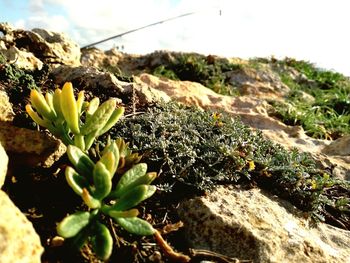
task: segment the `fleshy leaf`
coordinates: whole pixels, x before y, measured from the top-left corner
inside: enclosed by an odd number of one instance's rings
[[[101,200],[109,194],[111,190],[112,184],[110,173],[107,169],[105,165],[100,161],[95,165],[93,172],[93,178],[95,189],[92,194],[95,199]]]
[[[86,122],[88,121],[97,109],[99,107],[100,101],[98,97],[93,98],[89,103],[86,111]]]
[[[83,135],[92,134],[90,133],[95,134],[105,126],[112,114],[113,113],[116,106],[116,100],[114,99],[109,99],[100,105],[96,111],[94,113],[86,122],[81,128],[81,134]]]
[[[68,125],[68,126],[74,134],[78,134],[80,133],[79,124],[79,115],[78,110],[77,103],[74,96],[73,87],[71,83],[70,82],[66,82],[63,87],[62,90],[60,97],[60,104],[62,113]]]
[[[27,104],[25,108],[26,108],[26,111],[31,118],[38,124],[43,127],[50,129],[52,125],[51,124],[47,119],[43,119],[35,112],[31,106],[32,105]]]
[[[113,218],[122,217],[126,218],[127,217],[137,217],[139,213],[140,212],[136,209],[129,209],[131,210],[123,211],[118,211],[112,210],[108,212],[108,215],[112,217]]]
[[[58,118],[63,119],[64,119],[63,112],[62,114],[60,101],[61,97],[61,92],[63,92],[59,89],[56,89],[53,96],[53,103],[54,109],[58,117]]]
[[[149,185],[157,176],[158,175],[154,172],[151,172],[137,178],[122,189],[122,191],[119,190],[118,192],[113,190],[109,196],[111,198],[118,198],[123,193],[125,193],[129,191],[139,185]]]
[[[67,166],[66,170],[65,171],[65,176],[68,183],[75,193],[81,196],[83,192],[83,188],[88,188],[89,186],[89,184],[86,178],[80,175],[71,167]]]
[[[111,142],[109,142],[102,152],[103,155],[107,153],[108,152],[112,152],[114,156],[114,166],[112,171],[111,172],[111,177],[113,178],[114,175],[118,168],[119,160],[119,150],[115,142],[113,141]]]
[[[113,219],[123,228],[129,232],[133,234],[140,235],[152,235],[157,231],[153,228],[151,224],[144,220],[136,217],[126,218],[120,218],[118,217]]]
[[[110,207],[110,210],[120,211],[124,211],[129,209],[137,205],[144,200],[149,197],[152,191],[155,192],[156,188],[155,186],[143,185],[139,185],[141,186],[137,186],[124,194],[120,197],[115,204]]]
[[[113,196],[117,198],[121,196],[125,191],[125,189],[139,178],[146,174],[147,170],[147,164],[145,163],[141,163],[135,165],[123,174],[118,183],[114,191],[113,192]]]
[[[97,257],[103,260],[106,260],[111,256],[113,247],[113,240],[111,235],[110,232],[106,226],[98,222],[96,222],[94,226],[94,235],[92,235],[91,242],[92,247],[94,252],[96,253]]]
[[[99,129],[98,136],[99,136],[103,134],[113,127],[117,122],[123,114],[125,110],[124,107],[120,107],[120,108],[114,110],[114,111],[105,125],[100,131]]]
[[[83,188],[83,191],[81,196],[83,200],[88,207],[92,209],[100,208],[101,204],[100,200],[96,199],[90,195],[89,191],[85,188]]]
[[[55,119],[57,116],[54,111],[50,107],[46,101],[45,98],[42,93],[34,89],[32,89],[30,93],[30,100],[33,106],[39,114],[46,118],[50,120],[55,120]]]
[[[105,153],[104,153],[101,158],[100,161],[101,162],[105,165],[111,176],[114,171],[115,165],[116,167],[115,157],[113,153],[114,152],[109,151]]]
[[[89,224],[90,214],[89,212],[77,212],[71,215],[70,215],[65,218],[58,224],[57,229],[57,233],[61,236],[65,238],[70,238],[78,234],[78,232],[82,230],[83,228]]]
[[[79,92],[77,100],[77,105],[78,115],[82,114],[81,113],[84,101],[84,92],[83,90]]]
[[[67,153],[70,161],[74,166],[78,172],[80,174],[86,177],[90,180],[92,179],[92,172],[95,164],[94,163],[89,157],[89,156],[76,146],[72,145],[69,145],[67,149]]]

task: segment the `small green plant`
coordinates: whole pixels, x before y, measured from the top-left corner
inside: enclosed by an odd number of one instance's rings
[[[48,92],[45,96],[35,89],[31,89],[30,98],[31,104],[26,104],[26,110],[29,115],[35,122],[49,130],[54,135],[61,139],[67,145],[75,145],[84,151],[88,151],[96,138],[109,130],[119,119],[122,115],[124,111],[124,107],[116,108],[116,100],[112,98],[101,104],[98,98],[94,98],[89,102],[84,102],[84,91],[80,91],[77,100],[75,100],[72,83],[66,82],[62,89],[56,89],[53,94]],[[81,117],[85,112],[85,123],[83,123]]]
[[[40,125],[46,128],[56,136],[62,139],[67,146],[67,155],[74,167],[67,166],[65,172],[67,182],[74,192],[81,197],[89,211],[79,211],[69,215],[60,222],[57,227],[58,234],[69,241],[75,247],[80,249],[86,242],[90,242],[92,247],[98,258],[105,260],[110,257],[113,247],[113,239],[109,230],[103,221],[106,216],[113,218],[115,222],[130,233],[140,235],[160,235],[148,222],[138,217],[139,211],[134,207],[144,200],[152,196],[156,192],[156,187],[150,184],[157,176],[155,172],[147,173],[147,164],[138,162],[142,159],[137,153],[133,153],[123,139],[112,140],[108,139],[104,149],[100,152],[97,144],[95,151],[89,151],[100,158],[95,164],[87,154],[95,139],[109,130],[119,119],[124,112],[124,108],[117,108],[115,99],[110,99],[99,106],[99,98],[93,98],[90,103],[84,101],[84,92],[80,92],[76,101],[75,99],[72,84],[66,83],[62,90],[56,89],[54,94],[46,93],[45,98],[39,91],[32,89],[30,95],[30,100],[34,110],[30,104],[26,105],[26,110],[32,119]],[[115,174],[122,175],[113,188],[113,178]],[[85,122],[83,125],[80,118],[85,111]]]
[[[95,163],[80,149],[73,145],[69,145],[67,151],[69,159],[75,168],[68,166],[65,171],[66,180],[75,193],[80,196],[89,209],[89,211],[80,211],[68,216],[59,223],[57,227],[57,231],[59,235],[70,240],[77,248],[81,248],[89,240],[96,254],[100,259],[105,260],[109,258],[112,252],[113,244],[113,239],[108,229],[102,222],[103,216],[109,216],[124,229],[131,233],[139,235],[153,235],[156,231],[151,224],[144,220],[137,217],[138,211],[135,206],[155,193],[156,187],[150,184],[156,177],[156,173],[147,173],[147,166],[144,162],[134,165],[122,175],[113,189],[113,176],[117,173],[120,156],[120,152],[116,142],[110,141],[101,153],[101,158]]]

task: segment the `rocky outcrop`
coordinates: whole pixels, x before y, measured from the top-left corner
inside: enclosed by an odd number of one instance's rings
[[[16,29],[5,23],[0,23],[0,31],[4,35],[0,37],[0,52],[10,61],[22,68],[29,69],[40,69],[44,63],[49,64],[62,64],[74,66],[80,65],[80,47],[66,36],[63,34],[49,31],[42,29],[34,29],[30,31],[20,29]]]
[[[41,255],[43,251],[39,237],[36,233],[32,225],[1,189],[0,192],[0,262],[19,263],[30,263],[41,262]],[[1,139],[0,142],[0,189],[4,182],[7,171],[8,158],[4,149],[1,144]]]
[[[0,121],[11,121],[13,120],[14,114],[11,104],[9,101],[9,97],[8,97],[6,92],[1,90],[0,91]]]
[[[324,263],[349,262],[350,252],[348,245],[350,241],[350,232],[323,224],[313,227],[302,217],[301,213],[289,204],[257,189],[245,190],[221,187],[204,197],[199,197],[183,202],[178,210],[184,225],[188,241],[195,249],[204,249],[242,260],[252,260],[252,262],[261,262],[272,263],[287,262]]]
[[[8,157],[0,141],[0,175],[0,190],[5,181],[5,179],[7,172],[8,161]]]
[[[0,90],[0,141],[5,149],[12,158],[16,159],[16,164],[24,164],[28,166],[38,166],[49,167],[65,153],[66,147],[58,140],[46,134],[24,128],[20,128],[13,125],[12,122],[14,115],[13,108],[5,91]]]
[[[49,167],[65,153],[66,147],[58,140],[46,134],[31,130],[14,126],[8,122],[0,122],[0,140],[8,153],[10,155],[15,159],[17,164],[23,164],[29,166],[38,166]]]
[[[41,245],[39,236],[36,233],[32,225],[14,204],[4,192],[0,190],[0,258],[0,262],[17,263],[41,263],[41,255],[43,252],[43,248]]]
[[[102,69],[106,69],[114,73],[122,73],[126,75],[136,75],[149,69],[154,68],[161,65],[167,65],[173,62],[175,59],[176,54],[180,54],[179,52],[159,51],[154,52],[146,55],[142,55],[130,54],[123,53],[114,48],[106,51],[103,51],[95,48],[82,49],[81,61],[82,65]]]
[[[68,66],[60,66],[53,70],[52,73],[54,76],[54,81],[58,84],[62,85],[68,81],[75,83],[83,83],[85,89],[103,89],[107,91],[112,90],[117,94],[121,94],[124,90],[124,85],[130,85],[120,81],[112,74],[108,72],[102,72],[95,68],[82,66],[73,68]]]
[[[231,85],[238,88],[240,95],[249,95],[256,98],[265,99],[272,100],[270,99],[280,100],[290,91],[289,87],[282,82],[278,74],[272,71],[269,65],[262,65],[259,67],[265,67],[258,70],[252,67],[246,66],[233,71],[229,72],[227,77]]]

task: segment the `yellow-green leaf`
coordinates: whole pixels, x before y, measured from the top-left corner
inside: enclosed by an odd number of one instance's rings
[[[77,103],[74,96],[73,88],[72,83],[68,82],[64,84],[61,95],[60,96],[60,100],[61,110],[66,121],[68,125],[68,126],[74,134],[78,134],[80,133],[79,124],[79,116]]]
[[[30,95],[30,99],[33,106],[39,114],[46,118],[50,120],[55,120],[57,116],[53,110],[50,107],[46,101],[44,96],[41,93],[34,89],[32,89]]]

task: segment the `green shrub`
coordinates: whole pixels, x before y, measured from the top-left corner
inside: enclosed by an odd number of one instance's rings
[[[198,54],[182,54],[177,56],[175,60],[167,65],[161,65],[151,70],[153,75],[162,76],[175,80],[184,80],[198,82],[220,94],[227,95],[234,95],[238,93],[233,86],[229,83],[229,79],[227,78],[226,73],[240,68],[240,65],[231,63],[225,59],[218,59],[211,56],[206,57]]]
[[[341,184],[328,173],[318,169],[309,155],[294,150],[288,151],[264,138],[260,132],[253,132],[238,120],[221,113],[210,112],[182,106],[172,103],[150,107],[146,113],[123,120],[110,130],[113,136],[121,136],[127,138],[137,151],[143,153],[143,161],[147,162],[154,170],[160,170],[160,177],[158,181],[160,188],[171,190],[182,189],[188,189],[189,193],[200,192],[211,189],[220,184],[236,184],[246,182],[256,182],[262,187],[289,200],[301,209],[319,217],[326,213],[323,205],[336,202],[329,196],[325,196],[324,191]],[[347,194],[350,187],[346,184]]]

